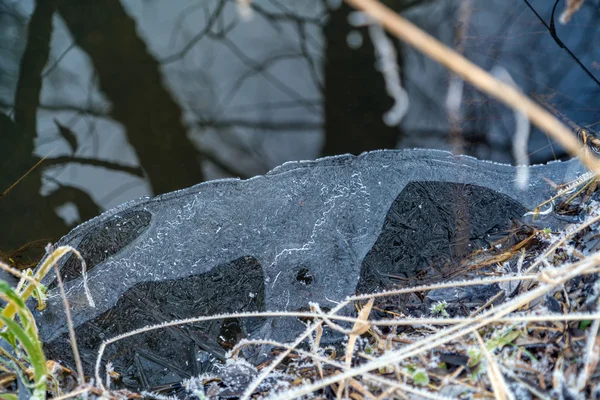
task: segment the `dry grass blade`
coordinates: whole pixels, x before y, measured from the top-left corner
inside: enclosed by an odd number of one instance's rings
[[[0,269],[1,269],[17,277],[21,280],[21,286],[23,282],[28,282],[33,285],[34,285],[38,288],[42,287],[41,283],[31,276],[29,276],[19,270],[8,265],[0,261]],[[17,288],[18,292],[21,288]]]
[[[81,395],[86,395],[90,392],[92,388],[90,387],[86,387],[84,388],[78,389],[71,392],[63,395],[61,396],[53,397],[53,400],[63,400],[72,398]]]
[[[314,339],[312,335],[308,336],[311,340],[311,348],[313,353],[314,353],[318,352],[323,334],[323,327],[320,323],[317,327],[316,332]],[[323,371],[322,364],[320,361],[316,361],[316,364],[320,378],[322,379],[324,375]]]
[[[417,394],[425,398],[437,400],[448,399],[442,396],[439,396],[433,393],[414,388],[409,385],[395,381],[391,379],[367,372],[364,376],[365,380],[375,382],[389,386],[379,398],[386,399],[389,394],[395,391],[401,391],[409,393]],[[341,370],[348,370],[348,366],[344,363],[341,363],[334,360],[325,358],[318,354],[300,349],[293,345],[289,345],[269,340],[250,340],[238,345],[239,348],[251,345],[266,345],[288,349],[290,352],[294,352],[298,354],[312,359],[338,368]],[[358,391],[364,394],[368,394],[368,389],[353,379],[349,379],[350,385]],[[274,395],[273,400],[280,399],[279,395]],[[371,398],[375,396],[370,395]]]
[[[455,51],[449,48],[376,0],[345,0],[356,8],[363,11],[376,21],[380,23],[390,32],[406,43],[410,45],[446,67],[476,87],[514,109],[524,113],[533,123],[560,143],[570,153],[579,157],[582,163],[592,171],[600,171],[600,161],[586,151],[580,144],[573,133],[556,118],[542,107],[511,86],[501,82],[482,69],[466,59]]]
[[[374,298],[371,298],[363,308],[361,309],[359,313],[351,334],[349,336],[348,344],[346,350],[346,356],[345,361],[347,365],[350,365],[351,363],[355,345],[358,337],[368,331],[371,325],[368,320],[371,311],[374,303]]]
[[[577,380],[577,390],[582,391],[588,382],[588,380],[594,372],[600,360],[600,338],[597,336],[600,328],[600,319],[594,319],[592,324],[589,328],[587,334],[587,340],[584,353],[585,360],[583,368],[581,370]],[[598,301],[596,306],[598,308]]]
[[[513,281],[530,280],[536,280],[538,275],[530,274],[528,275],[510,275],[501,277],[473,279],[466,281],[465,280],[461,281],[457,280],[427,285],[416,286],[392,290],[384,291],[377,293],[359,295],[348,297],[348,300],[355,301],[367,300],[371,298],[376,298],[392,296],[417,292],[421,292],[438,289],[452,288],[457,286],[464,287]]]
[[[279,364],[291,353],[291,349],[288,349],[280,355],[266,368],[260,374],[246,389],[241,397],[241,400],[246,400],[250,398],[252,394],[267,377],[275,368]],[[303,334],[301,334],[293,344],[293,348],[295,348],[321,326],[322,322],[320,321],[307,328]],[[328,315],[334,315],[348,304],[348,302],[342,302],[330,311]]]
[[[33,279],[39,282],[43,279],[53,265],[65,255],[72,252],[82,259],[82,258],[78,251],[69,246],[61,246],[52,251],[43,262],[41,266],[37,271]],[[19,295],[25,300],[27,300],[38,286],[34,284],[28,284]],[[13,316],[16,310],[12,304],[8,304],[2,313],[3,316],[10,318]],[[0,323],[0,328],[2,327],[2,323]]]
[[[548,255],[554,252],[570,238],[576,234],[580,232],[594,224],[600,221],[600,214],[596,216],[586,220],[582,223],[571,229],[570,229],[558,240],[548,249],[543,253],[545,254],[540,257],[529,267],[525,271],[526,274],[532,271],[536,268],[543,264],[543,260],[546,260]]]
[[[498,400],[514,400],[514,396],[508,387],[498,367],[498,366],[489,352],[479,333],[476,330],[474,333],[481,350],[485,357],[488,363],[488,369],[487,369],[491,384],[493,388],[495,398]]]
[[[354,368],[350,371],[325,379],[317,384],[307,385],[302,388],[290,390],[278,398],[285,399],[291,399],[301,395],[311,393],[319,388],[333,384],[345,379],[353,377],[396,363],[472,333],[492,323],[523,306],[546,294],[558,286],[580,275],[587,270],[597,265],[600,260],[600,254],[596,254],[578,263],[568,265],[557,269],[551,274],[539,274],[544,282],[538,287],[518,296],[512,300],[482,314],[475,323],[464,323],[442,330],[431,336],[406,346],[399,350],[390,351],[374,360]]]
[[[349,368],[351,365],[352,359],[357,339],[361,335],[368,331],[371,325],[367,321],[373,306],[375,298],[371,298],[367,303],[360,311],[358,315],[358,319],[354,325],[352,331],[349,335],[348,342],[346,348],[345,363]],[[342,399],[342,393],[347,389],[347,382],[345,379],[340,385],[337,391],[337,398]],[[348,398],[347,394],[343,397]]]

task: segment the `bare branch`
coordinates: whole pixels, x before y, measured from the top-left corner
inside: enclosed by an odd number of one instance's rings
[[[200,152],[206,160],[210,162],[216,166],[224,172],[233,177],[237,177],[241,179],[247,179],[251,177],[243,171],[237,170],[227,162],[221,160],[216,154],[205,149],[200,151]]]
[[[38,108],[42,110],[55,112],[68,111],[75,112],[81,114],[92,116],[100,118],[110,118],[108,111],[103,110],[102,106],[93,106],[90,108],[85,108],[77,105],[64,103],[57,101],[55,102],[38,104]],[[10,109],[15,109],[15,104],[7,102],[0,100],[0,107]]]
[[[224,0],[221,0],[218,5],[213,14],[211,15],[203,29],[197,34],[180,50],[175,53],[164,58],[158,61],[163,65],[178,61],[186,56],[189,51],[208,34],[216,22],[223,11],[224,7],[228,1]]]
[[[49,158],[45,160],[44,165],[46,167],[54,166],[72,163],[97,167],[102,167],[113,171],[124,172],[142,178],[146,177],[144,171],[141,167],[129,166],[108,161],[100,160],[93,158],[87,158],[75,156],[58,156],[60,157]]]
[[[272,121],[251,120],[237,119],[227,119],[229,120],[203,121],[197,121],[196,124],[199,128],[210,128],[223,129],[240,127],[238,128],[247,128],[265,131],[308,131],[319,130],[323,128],[322,122],[313,122],[300,120]]]

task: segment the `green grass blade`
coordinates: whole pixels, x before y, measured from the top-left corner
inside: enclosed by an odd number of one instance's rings
[[[27,354],[34,371],[34,390],[33,397],[40,400],[45,399],[46,389],[46,363],[41,344],[37,337],[31,337],[21,326],[11,319],[0,314],[0,319],[15,336],[25,350]]]

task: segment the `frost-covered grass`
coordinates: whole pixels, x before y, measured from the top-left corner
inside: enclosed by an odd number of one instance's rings
[[[45,399],[48,392],[57,396],[62,390],[60,379],[62,375],[68,375],[73,372],[51,360],[47,361],[42,348],[35,319],[25,302],[31,297],[36,298],[38,310],[43,310],[46,305],[46,287],[41,284],[42,280],[61,258],[70,253],[74,253],[82,262],[85,285],[87,285],[85,270],[85,263],[79,252],[71,247],[65,246],[53,249],[48,248],[48,254],[34,274],[30,268],[23,273],[0,261],[0,269],[17,276],[20,280],[16,288],[12,288],[8,283],[0,279],[0,297],[3,301],[0,311],[0,362],[0,371],[7,374],[0,381],[0,399],[14,399],[28,397],[35,399]],[[59,276],[59,284],[63,298],[68,319],[74,354],[76,354],[79,383],[83,383],[83,375],[72,328],[68,304]],[[20,384],[20,393],[8,393],[5,389],[18,380]],[[93,307],[93,301],[89,297],[90,303]]]
[[[0,293],[4,306],[0,311],[0,322],[4,326],[1,337],[13,350],[13,354],[0,347],[0,363],[3,373],[0,388],[14,385],[17,379],[28,384],[34,398],[87,396],[123,399],[134,394],[123,390],[115,390],[112,380],[119,372],[106,365],[106,376],[100,375],[104,349],[115,342],[141,333],[184,324],[229,318],[273,317],[301,318],[311,321],[293,343],[280,343],[270,340],[243,340],[229,353],[226,366],[235,365],[253,369],[256,377],[246,388],[242,398],[290,399],[299,397],[368,399],[385,398],[561,398],[568,394],[573,398],[592,398],[600,392],[600,374],[597,370],[600,353],[598,334],[600,327],[600,252],[596,251],[599,246],[600,209],[594,175],[588,175],[558,189],[551,205],[554,211],[574,209],[581,222],[567,226],[564,231],[525,229],[484,251],[477,252],[462,262],[458,279],[347,298],[326,313],[317,304],[311,304],[310,312],[266,312],[205,316],[145,327],[104,341],[99,349],[93,381],[86,382],[79,362],[75,372],[45,359],[32,315],[24,303],[31,295],[38,298],[38,307],[44,307],[44,289],[39,282],[59,259],[75,249],[62,246],[50,252],[35,275],[31,272],[23,274],[1,263],[0,267],[19,276],[22,282],[15,289],[0,281]],[[436,290],[498,284],[497,294],[484,304],[453,304],[451,299],[432,302],[430,306],[410,311],[404,306]],[[215,372],[184,381],[184,387],[199,398],[216,398],[227,383]],[[268,361],[256,367],[243,358],[243,348],[261,346],[272,354]],[[346,336],[343,346],[336,348],[322,344],[325,330],[338,331]],[[341,310],[354,307],[357,316],[340,315]],[[0,393],[0,399],[16,399],[16,393]],[[72,339],[73,350],[78,361],[76,342]]]
[[[293,343],[280,343],[270,340],[243,340],[229,353],[226,366],[236,365],[255,370],[256,378],[246,388],[242,398],[290,399],[299,397],[368,399],[387,398],[559,398],[568,393],[574,398],[590,398],[597,394],[600,381],[597,366],[599,358],[600,298],[600,253],[595,251],[596,232],[600,224],[600,206],[587,191],[577,192],[578,187],[572,187],[556,200],[580,205],[579,214],[584,220],[559,233],[546,229],[529,231],[528,235],[512,240],[512,245],[495,246],[464,261],[471,271],[470,278],[418,286],[347,298],[330,311],[324,312],[318,304],[311,304],[311,312],[270,312],[207,316],[149,326],[105,341],[99,351],[93,384],[84,382],[80,375],[54,364],[51,373],[45,372],[45,362],[30,313],[19,302],[20,318],[30,340],[15,334],[17,355],[12,362],[21,378],[34,383],[34,392],[39,399],[45,396],[45,378],[50,379],[53,396],[69,397],[83,394],[124,399],[132,393],[113,390],[112,377],[119,373],[108,366],[106,377],[99,374],[105,347],[115,342],[140,333],[188,323],[228,318],[271,317],[307,318],[311,321]],[[497,284],[499,294],[483,305],[466,305],[461,309],[441,300],[418,312],[407,312],[397,300],[416,293],[423,299],[431,290]],[[215,398],[227,384],[216,372],[184,381],[184,387],[199,398]],[[243,357],[243,348],[261,346],[272,354],[270,360],[258,366],[250,365]],[[13,298],[33,293],[38,277],[24,276],[30,284],[13,290],[0,285],[3,295]],[[336,348],[322,344],[325,330],[333,330],[345,334],[344,346]],[[67,392],[59,374],[81,377]],[[355,307],[357,317],[339,314],[345,307]],[[399,305],[398,309],[380,308],[386,303]],[[54,263],[60,256],[54,254],[46,259]],[[29,347],[32,338],[37,340],[36,349]],[[32,377],[27,366],[34,366]]]
[[[3,342],[4,347],[0,347],[0,370],[14,379],[18,376],[22,383],[31,381],[31,385],[26,390],[33,389],[30,394],[31,398],[42,399],[46,398],[47,378],[47,370],[46,361],[39,338],[36,324],[32,314],[25,303],[29,297],[34,296],[38,299],[38,307],[44,307],[44,290],[39,282],[51,267],[55,259],[60,258],[58,250],[54,256],[50,256],[40,268],[35,278],[29,269],[25,275],[0,261],[0,268],[21,278],[21,282],[16,288],[12,288],[7,282],[0,280],[0,297],[3,301],[0,311],[0,338]],[[19,397],[15,394],[5,393],[0,393],[0,399],[15,399]],[[12,348],[13,352],[9,352],[8,348]]]
[[[15,350],[15,357],[5,349],[0,346],[0,371],[17,374],[24,383],[29,380],[24,376],[29,372],[33,377],[32,381],[33,389],[31,397],[37,399],[45,399],[46,385],[46,363],[41,344],[37,335],[37,328],[32,315],[25,305],[24,297],[12,288],[5,281],[0,281],[0,297],[4,302],[5,306],[0,309],[0,323],[5,327],[0,334],[1,340],[7,344]],[[0,393],[0,398],[13,400],[19,398],[14,394]],[[18,316],[18,322],[13,319],[15,312]]]
[[[598,278],[600,253],[590,250],[591,242],[598,239],[594,233],[600,225],[600,204],[590,199],[583,207],[584,222],[569,227],[565,232],[551,232],[547,229],[533,232],[539,246],[533,246],[529,237],[510,248],[515,253],[504,261],[497,277],[480,278],[409,288],[349,298],[329,313],[321,313],[317,305],[313,305],[316,321],[291,345],[266,341],[247,341],[237,346],[231,356],[238,357],[240,347],[269,344],[281,350],[280,356],[262,370],[258,378],[246,391],[245,398],[250,398],[262,381],[274,372],[291,374],[297,384],[276,393],[263,393],[265,398],[290,399],[304,396],[350,398],[409,398],[413,395],[434,399],[449,397],[474,398],[562,398],[568,393],[574,398],[592,398],[598,394],[600,382],[597,366],[600,352],[598,333],[600,325],[600,282]],[[389,312],[390,319],[370,318],[374,301],[412,292],[423,295],[432,290],[448,287],[461,287],[499,282],[505,300],[469,310],[469,316],[458,318],[444,315],[447,304],[437,303],[432,306],[429,315],[411,316],[400,310]],[[332,357],[330,349],[319,346],[324,325],[348,335],[346,351],[338,357]],[[358,306],[359,316],[350,328],[337,325],[332,317],[344,306],[366,302],[366,306]],[[571,193],[564,193],[570,203],[576,200]],[[520,272],[507,275],[500,271],[508,269]],[[490,253],[489,258],[497,259],[499,255]],[[587,197],[587,193],[581,191],[578,196]]]

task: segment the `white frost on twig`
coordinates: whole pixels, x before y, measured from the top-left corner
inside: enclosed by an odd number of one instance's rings
[[[369,25],[369,33],[375,48],[379,69],[385,79],[387,93],[393,98],[395,102],[392,108],[385,113],[384,118],[384,122],[389,126],[393,126],[398,125],[407,112],[409,105],[408,94],[401,84],[396,52],[392,42],[386,35],[382,27],[376,24]]]
[[[400,78],[400,69],[398,64],[396,51],[391,40],[386,34],[383,28],[365,13],[361,12],[354,12],[349,15],[348,20],[351,25],[356,26],[368,26],[369,35],[374,46],[377,60],[377,68],[383,75],[388,95],[394,99],[394,104],[391,109],[386,112],[383,118],[386,125],[391,126],[398,125],[407,112],[409,107],[409,100],[407,92],[402,86]]]
[[[458,76],[453,74],[450,79],[445,105],[445,107],[450,118],[453,123],[457,123],[460,119],[460,106],[462,101],[464,85],[464,81]]]
[[[451,129],[455,131],[459,131],[460,111],[460,107],[462,102],[464,87],[464,80],[460,78],[457,74],[451,73],[445,104],[445,108],[451,124]],[[469,25],[469,21],[471,16],[473,7],[472,0],[463,0],[460,5],[458,26],[456,32],[456,51],[463,55],[465,51],[465,39]]]
[[[577,12],[583,4],[584,0],[567,0],[567,2],[566,6],[564,10],[560,16],[559,21],[563,25],[568,23],[573,15],[573,14]]]
[[[359,11],[354,11],[356,12],[351,12],[348,16],[348,20],[349,24],[355,27],[358,27],[370,25],[375,23],[375,20],[368,15],[367,13]]]
[[[245,21],[249,21],[252,19],[253,15],[253,11],[251,7],[251,1],[253,0],[237,0],[237,13],[241,20]]]
[[[530,132],[530,125],[529,120],[524,112],[515,109],[514,113],[516,126],[513,141],[513,156],[517,164],[516,178],[515,181],[518,189],[523,190],[527,187],[529,180],[529,170],[528,143]],[[509,72],[504,68],[496,65],[492,70],[492,75],[507,84],[517,87]]]

